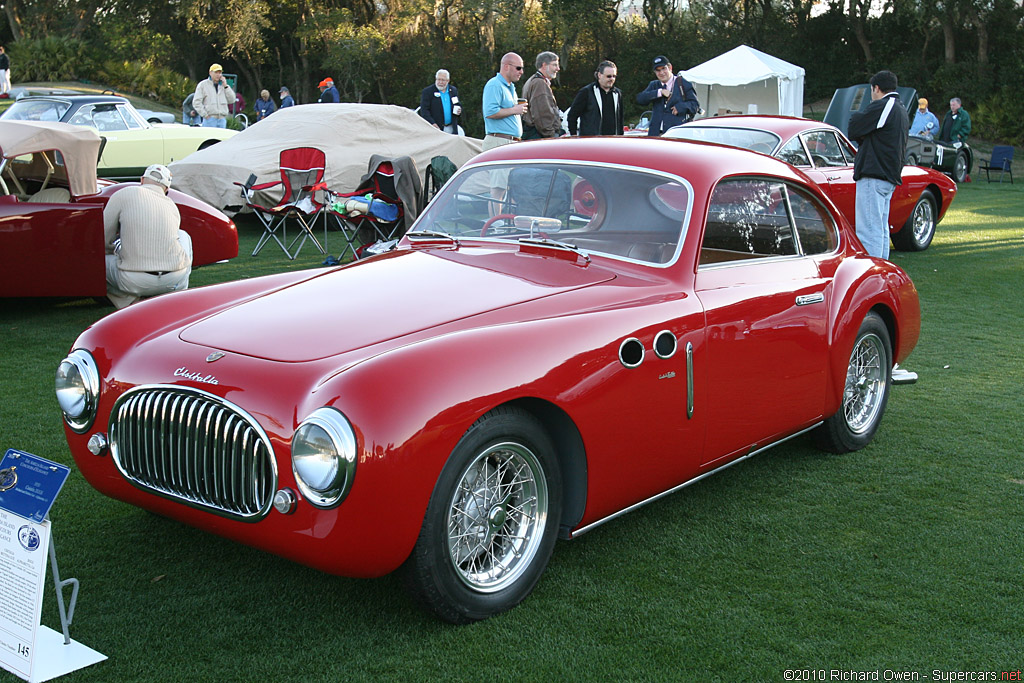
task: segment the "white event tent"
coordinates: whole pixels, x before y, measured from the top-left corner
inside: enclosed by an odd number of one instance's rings
[[[741,45],[691,69],[679,72],[693,84],[705,116],[713,116],[728,112],[748,114],[777,114],[802,117],[805,69],[799,67],[745,45]]]

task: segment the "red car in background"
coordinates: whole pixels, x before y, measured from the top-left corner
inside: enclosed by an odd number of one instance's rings
[[[97,179],[96,164],[102,141],[93,129],[60,123],[0,120],[0,272],[0,297],[100,297],[106,295],[103,208],[111,195],[127,184]],[[219,211],[197,199],[172,189],[168,196],[178,205],[182,228],[191,235],[193,247],[193,268],[233,258],[238,254],[238,235],[234,223]]]
[[[855,224],[855,183],[853,179],[853,166],[856,149],[838,129],[831,125],[807,119],[776,116],[744,115],[706,118],[680,125],[665,132],[664,137],[696,141],[712,142],[751,150],[774,156],[798,168],[805,173],[829,196],[851,224]],[[897,250],[920,251],[929,247],[937,227],[957,192],[956,184],[944,174],[934,170],[907,164],[902,171],[902,184],[896,188],[891,200],[889,220],[891,239]]]
[[[807,176],[777,159],[739,149],[650,138],[607,137],[546,140],[505,146],[479,154],[449,180],[401,240],[383,253],[335,268],[290,272],[196,289],[152,299],[106,317],[83,333],[57,371],[57,394],[72,455],[89,484],[109,496],[334,574],[373,578],[402,567],[415,594],[442,618],[464,624],[511,608],[532,592],[558,538],[572,539],[623,513],[807,431],[828,451],[846,452],[867,446],[880,426],[892,384],[915,378],[893,368],[915,348],[921,326],[917,291],[901,267],[865,254],[846,219]]]

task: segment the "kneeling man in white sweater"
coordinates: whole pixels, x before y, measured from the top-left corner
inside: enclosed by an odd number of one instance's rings
[[[106,276],[109,298],[117,308],[123,308],[143,297],[158,295],[177,290],[187,289],[191,270],[192,248],[190,236],[180,228],[180,216],[176,204],[166,195],[172,183],[170,170],[165,165],[153,164],[144,171],[140,185],[123,188],[113,195],[103,211],[106,248]]]

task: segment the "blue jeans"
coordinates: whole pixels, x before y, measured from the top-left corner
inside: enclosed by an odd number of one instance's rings
[[[202,121],[202,127],[226,128],[226,119],[222,118],[208,117]]]
[[[202,122],[202,118],[198,114],[195,116],[190,116],[187,114],[183,114],[183,118],[182,123],[189,126],[199,126]]]
[[[890,248],[889,226],[888,221],[891,196],[896,186],[885,180],[869,177],[861,177],[856,183],[855,226],[856,234],[869,255],[888,259]]]

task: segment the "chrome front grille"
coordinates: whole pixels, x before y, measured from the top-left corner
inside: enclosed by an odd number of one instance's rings
[[[277,485],[277,471],[270,439],[254,419],[235,405],[201,390],[175,386],[138,386],[118,398],[111,414],[109,433],[111,454],[119,471],[137,487],[222,515],[247,521],[258,521],[270,511]]]

